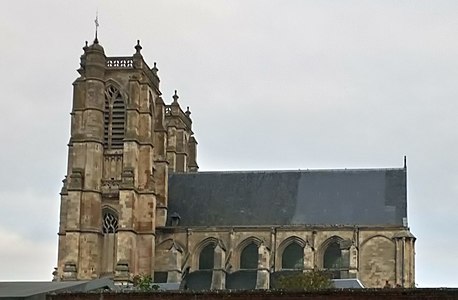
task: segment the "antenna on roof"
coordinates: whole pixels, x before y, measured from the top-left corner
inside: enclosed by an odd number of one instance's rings
[[[405,154],[404,159],[404,169],[407,169],[407,157]]]
[[[95,23],[95,36],[94,43],[98,43],[98,29],[99,25],[98,18],[98,8],[96,12],[96,17],[94,21]]]

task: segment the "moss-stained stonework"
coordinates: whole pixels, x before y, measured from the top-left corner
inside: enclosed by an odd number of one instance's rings
[[[243,172],[197,172],[197,141],[193,134],[189,108],[182,110],[176,90],[170,105],[164,104],[159,87],[160,81],[156,64],[151,68],[142,58],[140,42],[135,47],[135,54],[127,57],[108,57],[97,39],[91,46],[85,46],[74,87],[67,171],[62,187],[59,232],[58,264],[55,280],[84,280],[109,276],[120,282],[130,281],[137,274],[149,274],[159,281],[181,282],[190,289],[197,286],[214,289],[269,288],[274,274],[325,268],[334,278],[358,278],[366,287],[414,286],[415,238],[407,228],[406,167],[397,169]],[[284,260],[289,262],[288,267],[282,266]]]

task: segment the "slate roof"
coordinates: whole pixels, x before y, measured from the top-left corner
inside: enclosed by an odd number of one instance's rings
[[[359,289],[364,288],[364,287],[360,280],[355,278],[351,279],[332,279],[333,287],[339,289]]]
[[[38,281],[32,282],[0,282],[0,299],[33,299],[35,300],[46,299],[46,294],[53,292],[84,292],[93,291],[101,289],[115,290],[116,289],[111,279],[99,279],[88,281],[45,282]]]
[[[185,173],[174,173],[169,176],[169,194],[168,210],[169,214],[178,213],[181,218],[179,226],[230,226],[273,225],[403,225],[403,218],[407,218],[406,175],[406,168],[394,169],[361,169],[282,171],[211,172]]]

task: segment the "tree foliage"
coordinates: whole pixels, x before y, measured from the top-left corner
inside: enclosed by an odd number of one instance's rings
[[[329,274],[323,271],[313,270],[308,272],[285,276],[281,276],[278,281],[277,288],[285,290],[298,290],[313,291],[332,288],[333,284],[330,278]]]
[[[152,277],[149,275],[136,275],[133,279],[133,286],[141,291],[152,291],[160,289],[158,285],[154,285],[153,282]]]

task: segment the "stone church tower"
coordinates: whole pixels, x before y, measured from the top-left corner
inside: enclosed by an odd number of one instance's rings
[[[189,108],[185,113],[180,107],[176,91],[171,105],[165,105],[161,95],[156,64],[151,69],[142,57],[140,42],[135,47],[135,53],[128,57],[107,57],[96,37],[93,44],[85,46],[78,71],[81,76],[74,81],[73,105],[71,116],[71,135],[68,147],[68,167],[61,194],[57,279],[62,280],[85,280],[105,276],[113,276],[119,280],[127,280],[130,274],[152,274],[154,269],[156,227],[165,225],[167,214],[167,180],[169,172],[194,172],[198,170],[196,159],[196,140],[193,135]]]
[[[156,282],[178,283],[190,289],[265,289],[273,287],[281,275],[323,269],[335,279],[359,280],[367,287],[384,287],[387,283],[392,286],[412,287],[415,283],[415,239],[407,223],[407,165],[398,168],[219,172],[197,172],[196,152],[197,142],[193,135],[190,111],[181,109],[176,91],[171,104],[166,105],[161,97],[157,65],[150,68],[142,57],[140,42],[135,47],[135,54],[127,57],[108,57],[96,38],[93,44],[85,46],[74,87],[67,173],[61,193],[58,260],[55,280],[85,280],[108,276],[125,283],[138,274],[150,274]]]

